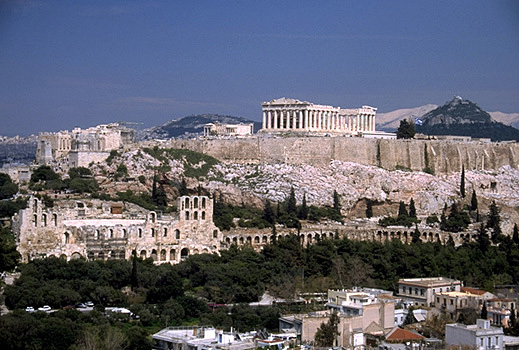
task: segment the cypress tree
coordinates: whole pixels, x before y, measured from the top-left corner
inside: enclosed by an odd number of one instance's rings
[[[493,201],[489,209],[488,219],[486,227],[492,229],[492,240],[495,244],[497,239],[498,239],[502,232],[500,226],[500,215],[499,213],[500,211],[495,202],[496,201]]]
[[[288,214],[292,214],[297,215],[297,205],[295,196],[295,192],[293,187],[291,187],[290,193],[288,199],[287,197],[286,206],[286,211]]]
[[[270,202],[268,199],[265,204],[265,205],[263,213],[263,219],[272,225],[274,224],[275,220],[275,215]]]
[[[486,320],[488,319],[488,315],[486,305],[486,304],[484,301],[481,311],[480,318]]]
[[[405,218],[409,216],[405,203],[402,201],[399,202],[398,217],[405,217]]]
[[[515,244],[519,244],[519,230],[517,224],[518,223],[515,223],[513,228],[513,232],[512,239]]]
[[[412,218],[416,219],[417,217],[416,212],[415,203],[413,198],[411,198],[409,206],[409,217]]]
[[[471,205],[470,210],[472,211],[476,211],[478,208],[478,204],[477,197],[475,189],[473,189],[471,200]]]
[[[131,281],[131,287],[133,291],[138,285],[137,268],[137,254],[136,250],[133,250],[132,253],[132,262]]]
[[[306,220],[308,217],[308,211],[309,211],[306,200],[306,195],[305,193],[302,200],[302,204],[299,210],[298,214],[298,218],[302,220]]]
[[[465,174],[464,165],[462,165],[461,179],[460,182],[460,194],[462,198],[465,198]]]
[[[372,218],[373,216],[373,214],[372,201],[368,199],[366,205],[366,217],[368,218]]]

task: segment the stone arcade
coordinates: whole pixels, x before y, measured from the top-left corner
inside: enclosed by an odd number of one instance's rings
[[[319,132],[343,134],[358,135],[364,132],[375,132],[375,122],[376,108],[368,106],[362,106],[362,108],[352,109],[343,109],[340,107],[314,104],[310,102],[287,98],[281,98],[262,103],[263,116],[262,127],[262,132]]]
[[[111,202],[89,199],[56,201],[53,208],[46,208],[38,198],[31,197],[27,208],[20,211],[13,219],[13,230],[23,262],[42,257],[53,256],[71,259],[82,257],[89,259],[129,259],[134,249],[141,258],[152,257],[156,263],[177,263],[192,254],[218,252],[221,248],[222,234],[213,222],[213,200],[205,196],[183,196],[178,199],[177,213],[165,215],[147,210],[130,203]]]

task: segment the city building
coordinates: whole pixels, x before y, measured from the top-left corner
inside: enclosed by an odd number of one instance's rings
[[[280,332],[292,332],[297,334],[300,341],[304,344],[310,344],[314,341],[315,335],[322,323],[327,323],[332,313],[336,312],[339,319],[338,329],[340,334],[336,340],[336,345],[348,349],[361,349],[366,346],[368,337],[373,336],[382,336],[394,327],[394,300],[390,294],[383,294],[381,290],[365,289],[363,291],[329,290],[327,307],[331,310],[314,312],[306,314],[285,315],[279,319]],[[370,290],[371,294],[366,291]]]
[[[152,335],[153,342],[152,349],[159,350],[212,350],[216,349],[227,350],[242,350],[255,349],[256,345],[251,336],[244,334],[240,334],[233,332],[225,332],[212,327],[196,326],[192,327],[168,327]]]
[[[439,293],[449,291],[460,291],[461,285],[461,281],[443,277],[434,277],[432,278],[406,278],[398,280],[398,295],[404,299],[411,300],[416,306],[433,306],[435,301],[434,297],[435,293]]]
[[[29,199],[27,208],[19,211],[12,219],[13,232],[23,263],[35,258],[53,256],[68,259],[83,257],[89,259],[129,259],[134,251],[142,258],[151,257],[157,263],[177,263],[193,254],[219,252],[222,234],[213,222],[213,200],[205,196],[183,196],[178,198],[177,211],[166,215],[144,209],[128,202],[108,202],[95,199],[67,200],[54,201],[54,206],[50,208],[45,206],[42,201],[34,197]]]
[[[281,98],[262,103],[263,118],[262,123],[262,132],[304,132],[352,135],[359,135],[363,132],[370,133],[375,133],[375,124],[376,108],[368,106],[364,106],[354,109],[346,109],[325,105],[314,104],[310,102],[289,98]]]
[[[517,310],[516,300],[509,298],[492,298],[487,300],[487,315],[489,320],[495,325],[500,325],[508,327],[508,324],[512,310]]]
[[[478,319],[475,325],[467,325],[455,323],[446,325],[445,342],[447,346],[468,346],[480,350],[503,350],[503,328],[491,326],[489,320]]]
[[[479,313],[481,307],[487,298],[493,294],[483,291],[461,287],[464,291],[456,292],[458,291],[438,292],[435,295],[435,301],[434,306],[438,309],[444,312],[449,316],[450,320],[458,320],[459,317],[463,310],[472,309]]]
[[[207,137],[216,136],[249,136],[253,135],[254,131],[254,123],[250,123],[228,124],[216,122],[214,123],[209,123],[204,125],[203,136]]]

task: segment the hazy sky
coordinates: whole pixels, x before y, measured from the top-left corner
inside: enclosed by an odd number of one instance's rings
[[[471,100],[487,111],[519,112],[519,1],[281,1],[192,1],[36,1],[0,0],[0,135],[26,134],[91,126],[114,121],[142,122],[147,127],[191,114],[214,113],[241,116],[256,120],[261,120],[261,102],[284,96],[347,108],[371,105],[383,112],[431,103],[442,104],[456,95]]]

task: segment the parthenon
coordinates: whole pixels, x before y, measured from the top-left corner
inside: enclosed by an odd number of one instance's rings
[[[376,108],[368,106],[362,106],[362,108],[350,109],[346,109],[325,105],[314,104],[309,102],[285,97],[262,103],[263,119],[262,132],[283,132],[287,131],[296,132],[320,132],[346,134],[356,135],[363,132],[375,132],[375,122]]]

